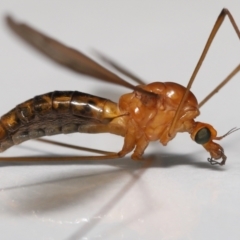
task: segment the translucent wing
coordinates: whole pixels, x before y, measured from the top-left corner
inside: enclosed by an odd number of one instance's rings
[[[110,58],[103,54],[98,52],[98,51],[95,50],[95,52],[99,58],[118,71],[128,77],[135,81],[135,82],[139,84],[143,84],[144,86],[145,82],[144,81],[131,72],[125,68],[119,65],[119,64],[112,60]]]
[[[9,16],[6,19],[8,26],[19,36],[27,42],[36,49],[56,62],[79,73],[83,74],[99,79],[103,81],[112,83],[126,87],[131,89],[135,89],[135,87],[118,76],[100,65],[82,53],[72,48],[68,47],[57,41],[35,30],[26,24],[18,23]]]

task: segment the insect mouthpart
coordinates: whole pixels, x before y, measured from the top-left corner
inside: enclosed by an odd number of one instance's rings
[[[207,159],[210,164],[213,165],[221,165],[221,166],[225,164],[227,158],[225,154],[224,156],[224,150],[223,149],[221,150],[222,156],[222,161],[221,162],[217,162],[216,159],[215,161],[213,157],[212,159],[212,157]]]

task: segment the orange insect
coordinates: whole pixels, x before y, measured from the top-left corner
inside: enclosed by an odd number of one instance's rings
[[[212,140],[220,140],[238,129],[234,128],[222,136],[218,137],[217,132],[211,125],[193,120],[200,114],[199,108],[234,76],[240,69],[239,64],[226,79],[199,104],[195,96],[190,90],[191,86],[217,32],[227,15],[240,40],[240,32],[231,14],[227,9],[223,9],[218,17],[199,60],[186,88],[176,83],[170,82],[156,82],[145,85],[142,81],[107,58],[102,56],[102,58],[119,71],[130,77],[141,85],[136,86],[132,85],[84,55],[80,52],[66,46],[44,35],[24,24],[16,23],[12,18],[8,17],[7,22],[11,29],[34,47],[55,61],[77,72],[94,77],[98,79],[127,87],[134,91],[121,96],[118,104],[106,99],[88,94],[75,91],[57,91],[37,96],[19,105],[1,117],[0,124],[0,151],[4,151],[8,148],[27,140],[62,133],[82,132],[87,133],[100,133],[107,132],[119,135],[124,137],[124,144],[120,152],[99,157],[88,157],[88,159],[105,159],[122,157],[133,151],[131,158],[135,160],[140,160],[149,142],[158,140],[164,145],[174,138],[178,132],[188,132],[193,140],[204,147],[212,156],[207,160],[212,164],[225,164],[226,158],[223,148]],[[59,143],[49,141],[48,142],[57,144]],[[222,162],[217,162],[220,158]]]

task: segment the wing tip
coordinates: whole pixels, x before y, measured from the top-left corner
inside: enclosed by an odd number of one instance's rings
[[[8,13],[5,17],[5,21],[7,25],[11,28],[14,28],[17,24],[14,20],[14,18],[9,14]]]

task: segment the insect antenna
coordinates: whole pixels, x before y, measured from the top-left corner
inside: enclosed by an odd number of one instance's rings
[[[220,140],[225,137],[239,130],[240,130],[240,128],[235,127],[231,129],[225,134],[222,136],[213,138],[216,140]]]

